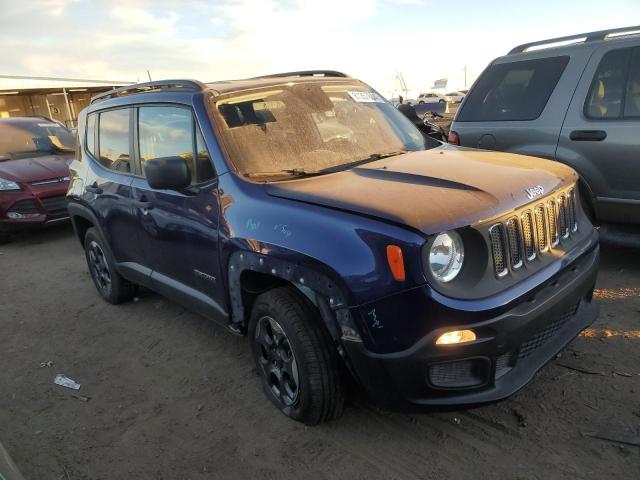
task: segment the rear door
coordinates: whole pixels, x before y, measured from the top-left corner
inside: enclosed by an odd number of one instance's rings
[[[152,287],[167,296],[212,319],[224,322],[226,318],[218,251],[218,220],[220,211],[218,185],[211,161],[199,127],[190,107],[173,105],[142,105],[136,109],[136,130],[135,153],[140,165],[141,176],[135,178],[132,185],[135,204],[140,225],[140,239],[148,264],[152,270]],[[145,160],[170,156],[181,156],[188,162],[193,184],[183,191],[155,190],[150,187],[144,175]]]
[[[569,164],[578,170],[589,186],[593,195],[596,216],[600,221],[640,223],[640,47],[612,48],[609,44],[595,52],[576,91],[563,126],[557,152],[557,159]]]
[[[465,99],[456,117],[451,129],[458,133],[463,146],[553,158],[565,113],[585,63],[584,54],[578,53],[567,55],[544,56],[540,53],[528,53],[524,55],[502,57],[489,66],[477,80]]]

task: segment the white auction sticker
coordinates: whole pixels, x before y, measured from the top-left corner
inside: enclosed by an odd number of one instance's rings
[[[57,124],[53,123],[38,123],[37,125],[40,127],[49,127],[60,128],[61,126]]]
[[[374,92],[366,91],[349,91],[348,93],[351,98],[355,101],[361,103],[384,103],[384,99],[381,96]]]

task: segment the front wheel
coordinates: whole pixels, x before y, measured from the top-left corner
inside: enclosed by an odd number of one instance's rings
[[[338,418],[342,413],[344,402],[344,390],[340,364],[328,333],[322,328],[317,312],[302,295],[292,288],[282,287],[261,294],[257,299],[252,310],[249,328],[249,335],[258,373],[265,393],[274,405],[286,415],[295,420],[311,425]]]
[[[439,103],[445,103],[445,100],[441,99],[440,98]]]

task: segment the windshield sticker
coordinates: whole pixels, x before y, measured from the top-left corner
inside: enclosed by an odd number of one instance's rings
[[[384,103],[385,101],[381,96],[374,92],[364,91],[349,91],[348,93],[351,98],[355,101],[361,103]]]
[[[57,124],[53,123],[37,123],[38,127],[56,127],[60,128],[61,126]]]

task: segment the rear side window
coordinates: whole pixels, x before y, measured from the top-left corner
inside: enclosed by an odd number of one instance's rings
[[[585,104],[584,111],[586,117],[601,120],[640,117],[640,48],[626,48],[613,50],[604,55],[593,78]]]
[[[144,173],[144,164],[147,160],[166,157],[179,156],[185,159],[189,167],[193,183],[199,183],[213,178],[213,171],[208,153],[190,110],[186,108],[162,106],[152,106],[148,107],[140,107],[138,115],[139,147],[141,166]]]
[[[132,173],[130,149],[130,108],[101,112],[99,119],[99,154],[98,158],[101,164],[107,168],[120,172],[127,173]]]
[[[482,74],[474,87],[469,93],[463,106],[456,121],[524,121],[537,119],[541,114],[569,61],[569,56],[555,57],[491,65]]]

